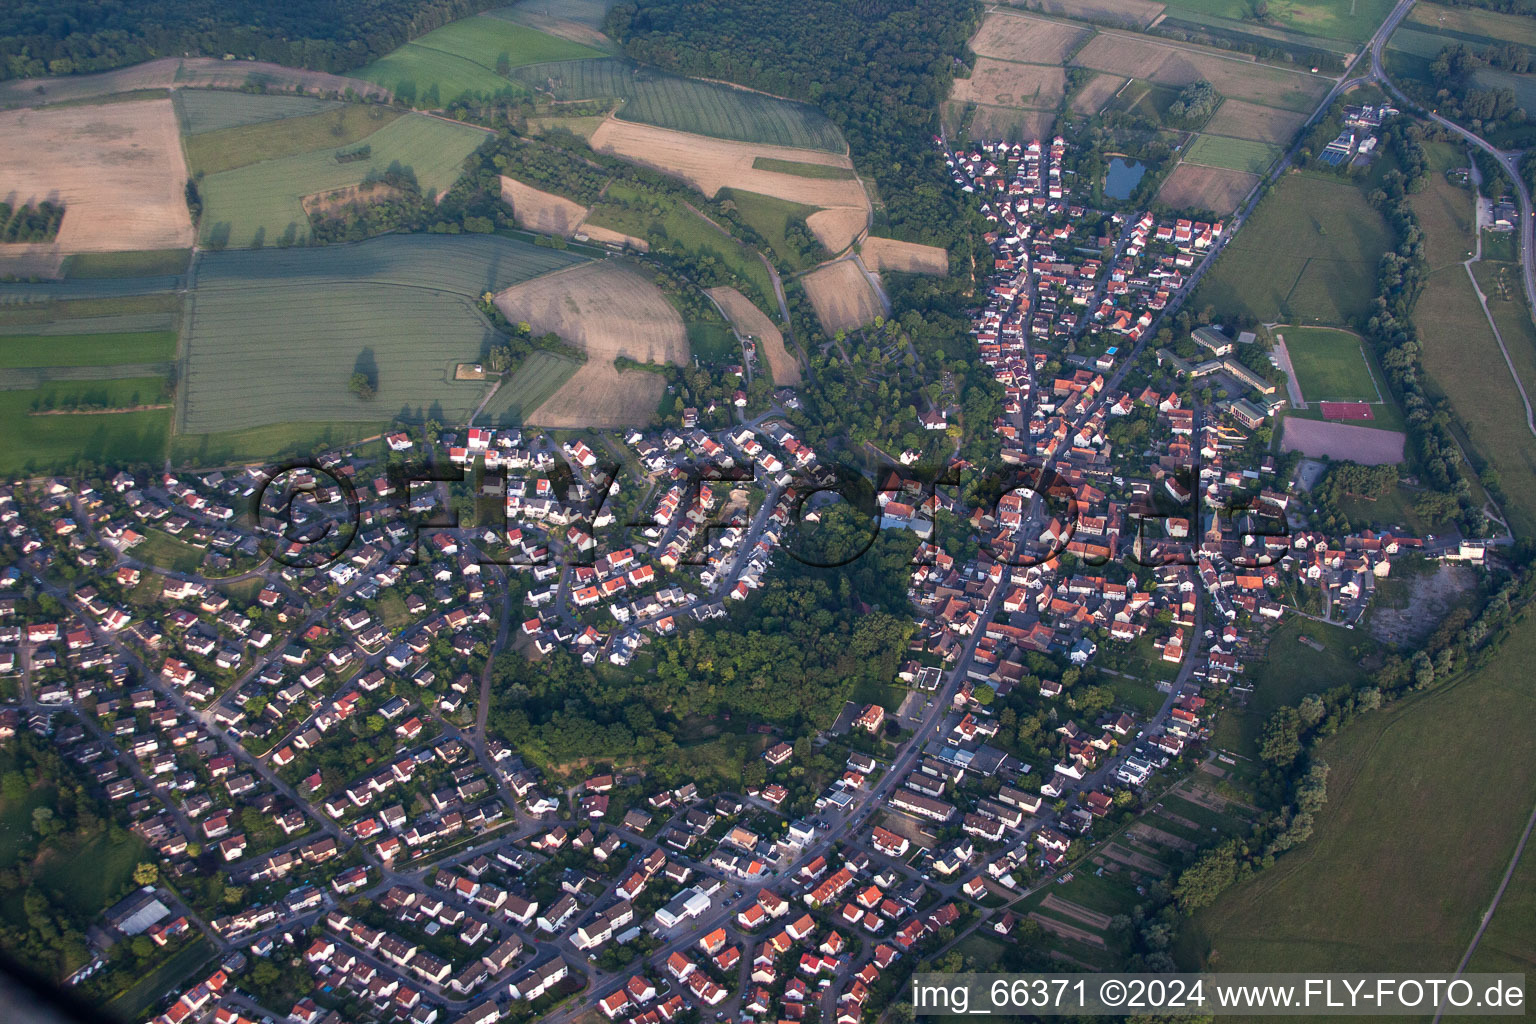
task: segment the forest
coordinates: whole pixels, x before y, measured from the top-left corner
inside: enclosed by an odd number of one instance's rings
[[[102,3],[95,0],[15,0],[0,6],[0,80],[101,71],[164,56],[185,54],[219,57],[230,54],[299,67],[336,72],[354,68],[440,26],[497,5],[493,0],[320,0],[292,4],[281,0],[136,0],[132,4]]]

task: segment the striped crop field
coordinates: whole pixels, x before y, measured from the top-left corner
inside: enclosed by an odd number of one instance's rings
[[[365,138],[371,152],[366,159],[337,161],[338,148],[328,147],[275,160],[266,160],[205,177],[200,185],[205,208],[200,223],[200,242],[215,247],[243,247],[277,243],[286,237],[297,244],[310,238],[309,222],[301,203],[304,196],[352,185],[396,167],[411,171],[425,194],[436,195],[447,189],[461,175],[464,161],[489,137],[484,131],[423,115],[411,114],[396,119]]]
[[[391,89],[398,101],[427,109],[440,108],[467,94],[486,96],[522,91],[504,76],[512,68],[539,62],[570,60],[603,56],[602,51],[500,17],[476,16],[453,22],[418,38],[357,71],[355,76]]]
[[[846,147],[838,129],[815,108],[763,94],[638,67],[618,58],[537,64],[514,70],[513,78],[558,100],[612,99],[623,102],[616,114],[620,119],[723,139],[845,153]]]
[[[424,419],[465,420],[485,392],[484,383],[453,380],[457,363],[481,360],[495,333],[475,305],[479,296],[581,261],[581,256],[494,236],[405,235],[384,237],[352,246],[207,254],[200,257],[181,387],[180,432],[210,434],[286,422],[334,423]],[[366,372],[376,384],[377,396],[365,402],[347,391],[353,373]]]
[[[341,102],[305,96],[275,94],[269,95],[206,89],[178,89],[174,94],[184,134],[195,135],[253,124],[321,113],[341,106]]]

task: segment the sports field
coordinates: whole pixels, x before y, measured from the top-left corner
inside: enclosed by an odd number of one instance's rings
[[[485,392],[484,384],[453,380],[456,363],[480,360],[495,334],[474,305],[480,295],[580,261],[583,257],[493,236],[392,235],[353,246],[208,254],[200,258],[181,391],[179,427],[185,433],[210,434],[280,423],[376,422],[394,418],[464,420]],[[348,380],[355,371],[368,372],[378,387],[376,397],[365,402],[347,392]]]
[[[1222,971],[1421,970],[1426,963],[1452,969],[1459,961],[1505,869],[1536,792],[1536,731],[1503,729],[1500,756],[1489,758],[1485,740],[1490,723],[1528,721],[1536,707],[1526,680],[1536,652],[1536,628],[1528,621],[1516,626],[1489,664],[1447,687],[1410,697],[1390,711],[1368,714],[1322,745],[1317,754],[1330,765],[1327,805],[1317,814],[1315,834],[1306,846],[1279,859],[1274,867],[1235,887],[1193,919],[1181,961],[1219,963]],[[1528,961],[1536,942],[1530,917],[1500,923],[1498,941],[1506,956],[1517,950]]]
[[[1286,326],[1275,329],[1283,338],[1305,399],[1310,403],[1325,401],[1349,401],[1376,402],[1381,397],[1362,348],[1363,341],[1351,331]]]
[[[1183,158],[1190,163],[1262,175],[1280,154],[1279,147],[1261,142],[1202,134],[1189,146]]]
[[[338,163],[335,146],[274,160],[267,160],[205,177],[201,185],[205,208],[199,227],[203,245],[238,247],[276,243],[290,233],[296,243],[309,239],[309,222],[300,202],[304,196],[356,184],[396,166],[413,172],[425,195],[435,195],[446,189],[460,176],[464,160],[489,137],[484,131],[414,113],[394,120],[365,138],[371,154],[365,159]]]
[[[813,107],[729,86],[680,77],[640,67],[618,59],[597,59],[538,64],[512,70],[512,78],[557,100],[615,99],[623,101],[616,114],[620,119],[724,139],[844,153],[847,148],[837,128]]]
[[[1234,238],[1199,287],[1195,308],[1214,303],[1219,313],[1249,313],[1262,322],[1293,322],[1303,324],[1347,324],[1366,313],[1374,296],[1378,261],[1390,243],[1385,224],[1356,185],[1304,173],[1285,175],[1258,205],[1247,226]]]
[[[479,15],[457,21],[419,37],[354,73],[358,77],[390,88],[398,100],[421,108],[441,108],[466,94],[490,96],[523,90],[505,77],[510,70],[527,64],[605,56],[602,51],[534,29],[506,18]]]

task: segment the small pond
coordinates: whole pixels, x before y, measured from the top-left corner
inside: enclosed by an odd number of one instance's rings
[[[1123,157],[1115,157],[1110,162],[1104,188],[1105,197],[1117,200],[1127,200],[1146,172],[1146,166],[1138,161],[1129,161]]]

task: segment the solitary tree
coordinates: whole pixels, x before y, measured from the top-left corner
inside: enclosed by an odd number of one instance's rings
[[[367,401],[375,397],[376,393],[375,385],[366,373],[358,372],[351,376],[348,389],[357,397],[362,400]]]

